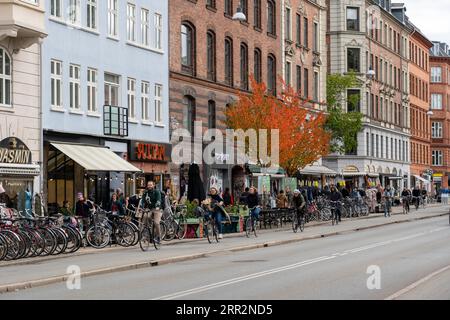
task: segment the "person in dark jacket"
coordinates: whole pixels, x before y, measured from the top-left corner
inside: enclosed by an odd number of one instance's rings
[[[294,189],[294,194],[292,200],[293,207],[296,211],[298,221],[300,221],[302,217],[303,218],[306,206],[306,201],[300,190],[296,189],[295,191]]]
[[[239,202],[239,203],[244,204],[248,203],[247,202],[247,197],[249,194],[249,189],[250,188],[246,187],[244,192],[240,195]]]
[[[224,204],[225,206],[229,206],[233,204],[232,197],[230,191],[231,190],[227,187],[224,192],[222,198],[223,198]]]
[[[151,217],[144,217],[144,219],[152,218],[156,230],[155,241],[160,242],[161,240],[161,234],[160,225],[162,214],[161,205],[161,193],[155,186],[154,181],[148,181],[147,188],[144,192],[143,197],[143,204],[144,208],[149,210],[151,213]]]
[[[111,199],[108,210],[114,214],[123,215],[124,215],[124,209],[123,204],[119,199],[117,194],[115,193],[113,193]]]
[[[337,190],[335,186],[332,186],[331,188],[331,192],[329,196],[329,200],[336,203],[335,206],[336,213],[338,217],[338,220],[341,221],[341,202],[343,198],[343,195]]]
[[[223,239],[222,213],[222,209],[219,207],[224,205],[224,201],[220,195],[219,195],[218,191],[215,187],[211,187],[208,196],[209,197],[208,201],[209,203],[208,207],[209,215],[213,217],[214,217],[218,229],[219,235],[219,239]]]
[[[258,195],[257,190],[255,187],[251,187],[249,191],[249,193],[247,197],[247,203],[248,207],[250,210],[250,214],[254,220],[254,221],[258,221],[261,210],[261,208],[259,205],[259,199]]]
[[[350,197],[350,193],[349,189],[346,188],[348,187],[343,187],[341,191],[341,194],[343,198],[345,198]]]

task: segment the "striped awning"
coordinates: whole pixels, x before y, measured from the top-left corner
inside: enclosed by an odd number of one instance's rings
[[[27,164],[8,164],[2,163],[0,166],[0,175],[11,176],[38,176],[40,173],[40,167],[39,165]]]
[[[321,176],[319,175],[330,176],[336,176],[339,174],[338,173],[332,170],[327,167],[320,165],[308,165],[306,166],[300,170],[300,174],[305,175],[316,175]]]
[[[106,172],[140,172],[141,170],[137,168],[122,158],[106,147],[96,146],[92,146],[77,144],[72,144],[52,143],[50,144],[77,163],[87,171]]]

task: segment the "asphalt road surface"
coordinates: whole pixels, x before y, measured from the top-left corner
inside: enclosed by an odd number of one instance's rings
[[[450,299],[450,229],[448,216],[392,225],[320,239],[247,251],[219,253],[205,258],[155,267],[100,275],[81,279],[81,288],[69,290],[64,282],[0,295],[0,299],[197,299],[228,299],[232,300],[283,299]]]

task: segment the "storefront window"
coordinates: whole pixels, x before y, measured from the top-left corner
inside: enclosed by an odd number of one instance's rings
[[[65,201],[69,202],[70,207],[73,207],[75,195],[74,190],[74,162],[62,153],[54,149],[50,149],[49,151],[47,167],[48,169],[48,202],[49,208],[57,209],[58,207],[62,207]]]

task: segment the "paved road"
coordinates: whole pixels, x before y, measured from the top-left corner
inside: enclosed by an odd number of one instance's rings
[[[155,267],[82,278],[80,290],[68,290],[64,282],[0,295],[0,299],[229,299],[233,300],[248,299],[407,299],[450,299],[450,229],[447,216],[425,220],[389,225],[383,227],[339,235],[331,237],[254,250],[218,253],[205,258]],[[378,284],[374,279],[377,269],[380,271],[380,289],[369,290],[367,284],[369,276],[371,285]],[[370,266],[375,269],[375,274],[366,272]]]

